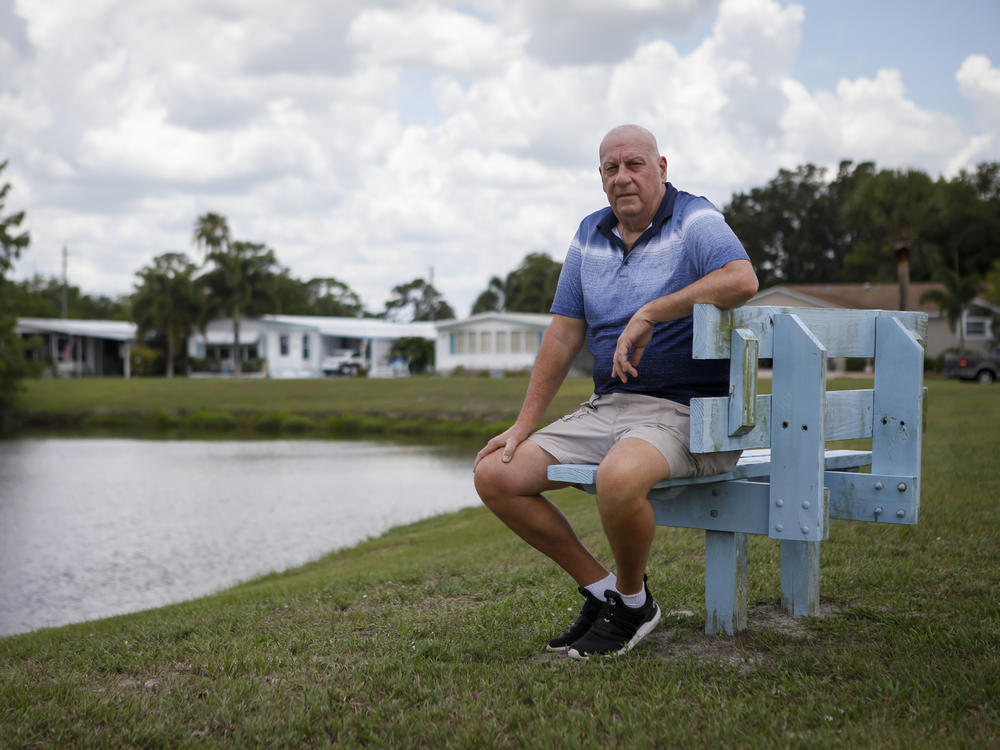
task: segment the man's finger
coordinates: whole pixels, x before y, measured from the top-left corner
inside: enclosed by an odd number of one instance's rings
[[[511,461],[520,442],[513,438],[509,438],[504,446],[502,457],[502,461],[505,463]]]

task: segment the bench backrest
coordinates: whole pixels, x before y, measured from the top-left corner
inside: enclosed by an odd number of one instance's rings
[[[704,359],[730,359],[730,391],[727,397],[691,399],[691,451],[698,452],[771,447],[769,535],[783,540],[816,541],[826,538],[830,503],[841,509],[857,501],[861,518],[891,514],[893,522],[916,524],[919,506],[919,483],[924,396],[923,365],[928,317],[923,313],[870,310],[820,309],[754,306],[725,310],[709,305],[695,305],[693,357]],[[827,440],[872,438],[872,474],[824,472],[824,451]],[[832,357],[861,357],[874,359],[874,389],[826,391],[827,360]],[[757,393],[758,359],[772,359],[772,394]]]

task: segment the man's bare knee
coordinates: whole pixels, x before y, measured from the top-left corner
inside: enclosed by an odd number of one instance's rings
[[[476,490],[486,506],[512,498],[536,495],[542,492],[562,485],[550,481],[547,477],[547,467],[556,461],[536,444],[526,441],[517,448],[512,460],[506,463],[502,461],[502,451],[498,450],[482,459],[476,468],[474,476]]]
[[[604,499],[611,502],[623,501],[628,502],[643,500],[655,483],[669,476],[670,468],[662,454],[652,445],[641,440],[629,439],[617,444],[599,465],[595,478],[595,482],[598,500]]]

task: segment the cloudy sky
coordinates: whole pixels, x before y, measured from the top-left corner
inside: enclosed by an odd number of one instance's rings
[[[560,260],[580,218],[605,203],[596,169],[598,141],[611,126],[639,121],[657,134],[674,183],[724,206],[735,192],[763,184],[782,167],[873,160],[881,167],[918,168],[938,177],[1000,157],[1000,13],[998,0],[840,0],[721,0],[107,0],[0,0],[0,159],[11,162],[1,178],[14,184],[4,211],[25,209],[33,243],[16,267],[15,278],[60,275],[62,247],[69,248],[69,281],[92,295],[131,292],[135,272],[165,250],[196,253],[190,238],[196,217],[212,210],[227,217],[236,238],[267,243],[297,278],[336,276],[360,293],[368,309],[381,310],[392,286],[428,274],[461,316],[492,276],[509,273],[528,252],[545,251]]]

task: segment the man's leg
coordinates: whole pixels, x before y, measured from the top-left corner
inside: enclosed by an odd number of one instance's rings
[[[653,484],[669,475],[669,464],[661,452],[650,443],[638,438],[625,438],[614,445],[599,465],[596,478],[598,506],[604,528],[615,558],[617,578],[616,592],[608,592],[604,606],[587,632],[567,648],[569,658],[585,660],[594,655],[624,654],[655,629],[661,618],[661,612],[645,585],[645,570],[655,530],[655,517],[647,496]]]
[[[500,449],[482,459],[476,469],[475,476],[476,489],[485,505],[527,543],[547,556],[567,571],[580,586],[586,586],[607,576],[608,572],[584,546],[561,510],[542,495],[543,491],[559,488],[567,485],[547,480],[547,467],[558,462],[548,453],[529,439],[519,444],[510,463],[502,463]]]
[[[670,468],[663,454],[649,442],[636,438],[625,438],[614,445],[599,466],[596,477],[597,501],[603,525],[615,559],[619,593],[635,594],[643,591],[643,579],[655,530],[655,515],[647,497],[654,484],[670,476]]]

